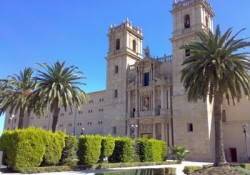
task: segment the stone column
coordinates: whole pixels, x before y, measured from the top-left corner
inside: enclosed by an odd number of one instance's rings
[[[171,120],[169,120],[169,132],[168,130],[169,134],[169,146],[172,146],[173,145],[172,140],[172,128],[171,130],[172,127]]]
[[[138,105],[138,91],[136,88],[135,93],[135,115],[134,113],[135,117],[138,117],[138,110],[139,112],[138,108],[139,110]]]
[[[169,109],[169,89],[167,87],[166,94],[166,99],[167,101],[166,108]]]
[[[130,95],[130,90],[127,91],[128,97],[128,101],[127,102],[128,106],[127,111],[128,109],[127,113],[127,117],[130,118],[131,116],[131,108],[130,110],[131,106],[131,102]]]
[[[168,90],[168,96],[167,94],[168,100],[168,114],[171,115],[171,90],[169,85]]]
[[[128,120],[127,131],[127,137],[130,137],[130,133],[131,135],[130,130],[130,124]]]
[[[161,86],[161,109],[164,109],[164,86]]]
[[[155,86],[153,88],[152,98],[153,102],[153,107],[152,105],[153,111],[153,116],[156,116],[156,107],[155,102],[156,100],[154,99],[156,99]]]
[[[153,129],[153,138],[156,139],[156,130],[155,123],[156,122],[152,121]]]
[[[165,134],[165,122],[162,122],[161,125],[161,140],[166,141]]]

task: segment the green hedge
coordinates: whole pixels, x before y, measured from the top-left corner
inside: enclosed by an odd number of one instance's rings
[[[133,161],[135,151],[134,150],[134,140],[130,138],[126,138],[127,137],[123,138],[116,138],[115,143],[115,147],[113,153],[109,159],[110,162],[129,162]]]
[[[60,132],[54,133],[50,131],[44,131],[44,138],[43,136],[45,147],[45,153],[43,159],[44,159],[43,163],[43,167],[45,165],[54,165],[58,164],[61,158],[63,147],[64,149],[65,143],[65,139],[66,135]]]
[[[183,171],[185,174],[189,174],[197,170],[199,170],[203,168],[200,166],[185,166]]]
[[[163,141],[152,139],[146,139],[140,138],[142,139],[138,139],[137,142],[139,150],[137,150],[139,155],[140,159],[141,162],[150,161],[154,162],[157,161],[161,161],[165,160],[167,149],[166,143]]]
[[[77,165],[78,160],[77,157],[77,148],[78,150],[77,140],[75,136],[69,135],[71,136],[66,136],[65,141],[65,146],[62,152],[62,154],[60,162],[61,165]]]
[[[106,136],[102,137],[102,143],[101,154],[103,157],[107,157],[111,156],[114,150],[115,146],[115,138],[109,135],[110,136]]]
[[[43,133],[44,133],[42,129],[28,128],[29,129],[19,130],[12,130],[4,131],[4,132],[0,139],[0,147],[2,151],[4,151],[6,158],[4,161],[8,164],[8,166],[15,170],[19,170],[20,168],[27,167],[35,167],[40,165],[43,159],[43,156],[45,152],[45,146],[43,143]]]
[[[111,168],[128,167],[141,166],[160,165],[165,165],[177,163],[173,161],[171,162],[167,161],[169,162],[138,162],[120,163],[105,163],[89,165],[68,166],[56,166],[38,167],[30,167],[28,168],[26,167],[19,170],[20,173],[30,174],[37,173],[56,172],[69,171],[73,170],[76,171],[80,171],[88,169],[94,170],[97,169],[104,169]],[[175,172],[175,168],[164,168],[165,170],[165,172],[173,173]]]
[[[142,175],[176,175],[176,168],[159,168],[157,169],[134,169],[128,170],[112,171],[107,171],[102,173],[98,173],[95,175],[138,175],[136,174],[140,175],[144,174]]]
[[[83,165],[89,165],[97,163],[101,154],[101,145],[102,137],[98,135],[94,136],[92,135],[88,135],[90,136],[80,136],[78,143],[78,152],[77,152],[79,160],[79,163]]]

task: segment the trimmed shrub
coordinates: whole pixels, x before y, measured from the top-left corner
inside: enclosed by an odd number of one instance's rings
[[[138,138],[137,143],[139,146],[139,148],[138,153],[140,157],[140,161],[143,162],[147,161],[151,161],[155,162],[156,161],[160,161],[165,160],[166,153],[167,151],[167,147],[165,142],[163,141],[152,139],[139,139]]]
[[[245,169],[250,170],[250,163],[231,163],[230,166],[235,167],[241,167]]]
[[[69,135],[71,136],[66,136],[65,141],[65,146],[62,152],[62,156],[60,162],[61,165],[77,165],[78,160],[77,157],[77,148],[78,150],[77,140],[75,136]]]
[[[61,132],[58,132],[54,133],[50,131],[46,131],[43,138],[45,146],[45,153],[43,159],[43,166],[48,165],[54,165],[58,164],[61,158],[63,147],[64,149],[65,143],[65,139],[66,135]]]
[[[92,135],[88,135],[90,136],[80,136],[78,144],[78,153],[77,151],[78,157],[80,162],[78,163],[85,165],[89,165],[97,163],[101,154],[101,145],[102,137],[98,135],[94,136]]]
[[[183,171],[185,174],[189,174],[197,170],[199,170],[203,168],[200,166],[185,166]]]
[[[235,168],[236,171],[243,175],[249,175],[250,174],[250,170],[242,168],[243,167],[237,166]]]
[[[113,171],[109,171],[95,174],[98,175],[132,175],[136,174],[140,175],[138,174],[157,175],[175,175],[176,173],[176,169],[174,168],[160,168],[156,169],[135,169],[127,170]]]
[[[71,171],[73,168],[69,166],[50,166],[46,167],[37,167],[21,168],[19,171],[20,173],[27,174],[41,173],[52,172],[56,172]]]
[[[43,143],[43,135],[44,131],[41,129],[29,128],[27,129],[19,130],[5,131],[0,139],[0,147],[2,151],[4,151],[6,158],[4,161],[6,162],[8,166],[15,170],[19,170],[20,168],[29,167],[35,167],[40,165],[45,151],[45,147]]]
[[[102,159],[106,157],[110,157],[113,153],[115,146],[115,139],[111,136],[110,135],[108,136],[102,137],[101,150],[101,155]]]
[[[129,162],[133,161],[134,153],[134,140],[130,138],[116,138],[115,143],[115,147],[113,153],[110,158],[109,161],[112,162]]]

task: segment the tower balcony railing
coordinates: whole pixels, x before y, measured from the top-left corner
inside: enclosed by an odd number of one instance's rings
[[[157,61],[162,62],[169,62],[173,60],[173,56],[171,55],[166,56],[168,55],[164,55],[164,56],[160,58],[156,58]]]
[[[179,0],[173,4],[173,10],[174,10],[188,6],[197,2],[203,2],[210,7],[211,7],[210,3],[208,2],[206,1],[208,0]]]

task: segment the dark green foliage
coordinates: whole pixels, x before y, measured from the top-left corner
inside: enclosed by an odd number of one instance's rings
[[[78,157],[80,162],[79,163],[83,165],[89,165],[97,163],[101,154],[101,145],[102,137],[97,135],[95,136],[89,135],[91,136],[82,136],[79,138],[78,147]]]
[[[112,155],[109,160],[111,162],[129,162],[133,161],[134,151],[134,140],[130,138],[117,138],[115,141],[115,146],[114,151]]]
[[[200,166],[185,166],[183,171],[185,174],[189,174],[197,170],[199,170],[203,168]]]
[[[166,143],[163,141],[161,141],[153,139],[146,139],[140,138],[142,139],[138,139],[137,142],[139,148],[138,151],[140,157],[140,161],[142,162],[147,161],[153,161],[153,162],[157,161],[161,161],[165,159],[167,148]]]
[[[29,128],[28,129],[22,130],[4,131],[3,135],[1,137],[0,142],[0,146],[1,150],[3,150],[6,156],[6,159],[4,160],[7,164],[7,165],[15,170],[19,170],[20,168],[27,167],[33,167],[38,166],[41,164],[43,156],[45,151],[45,147],[43,143],[43,133],[44,133],[41,129]]]
[[[45,149],[45,153],[43,159],[44,159],[43,164],[44,165],[54,165],[58,164],[60,159],[61,159],[62,151],[65,145],[65,139],[66,135],[60,132],[54,133],[50,131],[47,131],[43,138],[44,139]]]
[[[70,135],[65,138],[65,146],[62,152],[62,156],[60,162],[61,165],[77,165],[78,160],[77,157],[77,148],[78,150],[77,140],[75,136]]]

